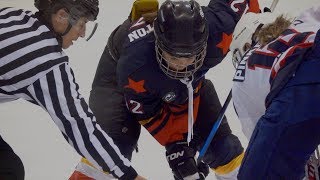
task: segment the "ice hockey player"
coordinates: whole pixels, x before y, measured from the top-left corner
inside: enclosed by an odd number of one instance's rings
[[[90,21],[96,20],[99,11],[98,4],[98,0],[35,0],[35,6],[39,11],[34,14],[30,11],[26,10],[11,8],[0,8],[0,102],[12,101],[21,98],[38,105],[48,112],[52,119],[59,128],[66,139],[74,148],[78,153],[86,158],[98,168],[102,170],[109,171],[115,177],[122,179],[142,179],[131,166],[129,160],[124,157],[108,135],[104,132],[96,122],[95,118],[88,106],[78,91],[79,87],[76,83],[71,67],[69,66],[68,57],[63,50],[69,47],[80,37],[84,37],[86,33],[86,24]],[[23,164],[20,159],[14,152],[12,148],[5,142],[3,138],[0,138],[0,179],[8,179],[23,180],[25,172]]]
[[[166,147],[167,159],[176,179],[203,179],[202,168],[197,165],[194,158],[196,153],[201,147],[215,121],[221,106],[213,85],[210,81],[203,77],[210,68],[220,63],[228,51],[233,31],[237,22],[250,2],[246,1],[212,0],[207,7],[200,7],[196,1],[172,1],[168,0],[161,5],[153,27],[141,21],[136,22],[130,29],[124,51],[120,55],[117,68],[118,85],[123,88],[127,107],[136,120],[147,129],[154,138],[162,145]],[[232,134],[226,119],[224,119],[204,158],[204,163],[209,165],[220,179],[235,179],[243,154],[243,149],[237,137]],[[259,9],[251,5],[256,1],[250,1],[251,8]]]
[[[256,179],[302,179],[304,175],[304,167],[308,159],[320,142],[319,125],[320,112],[317,105],[320,101],[319,91],[320,86],[319,71],[320,34],[316,34],[320,27],[320,7],[306,10],[292,22],[283,16],[277,16],[273,13],[247,14],[242,17],[235,30],[233,41],[230,47],[234,61],[238,63],[232,91],[234,106],[242,125],[244,134],[250,139],[238,176],[239,180]]]
[[[126,38],[132,23],[137,22],[141,17],[147,23],[152,25],[157,13],[159,4],[158,0],[137,0],[132,4],[132,8],[129,17],[110,34],[107,44],[100,59],[93,82],[89,100],[89,105],[96,117],[101,128],[111,136],[114,142],[118,147],[123,155],[130,160],[135,149],[137,149],[137,143],[140,133],[141,125],[130,116],[125,104],[122,90],[118,86],[116,78],[116,68],[119,57],[124,48],[122,46]],[[78,164],[74,172],[69,179],[71,180],[86,179],[103,179],[112,178],[107,172],[105,173],[100,171],[93,166],[91,164],[88,160],[83,158]]]

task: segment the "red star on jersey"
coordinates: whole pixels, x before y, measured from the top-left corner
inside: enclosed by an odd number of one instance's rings
[[[129,88],[133,90],[137,93],[141,93],[146,92],[146,89],[144,87],[145,80],[142,80],[137,82],[129,78],[128,77],[129,84],[125,86],[125,88]]]
[[[250,0],[249,4],[249,8],[247,12],[260,13],[260,8],[258,0]]]
[[[227,54],[227,53],[229,49],[230,43],[231,45],[232,38],[232,34],[229,35],[225,33],[223,33],[222,39],[220,43],[216,45],[218,46],[217,47],[221,48],[223,52],[223,55]]]

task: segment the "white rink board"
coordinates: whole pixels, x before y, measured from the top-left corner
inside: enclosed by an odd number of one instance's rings
[[[40,108],[24,101],[17,101],[12,103],[0,104],[0,111],[1,115],[0,126],[0,134],[14,149],[16,153],[20,156],[25,166],[26,174],[26,180],[66,180],[72,172],[80,157],[75,152],[66,142],[60,132],[55,126],[48,115]],[[108,36],[114,28],[125,20],[130,11],[132,0],[100,0],[99,28],[93,37],[88,43],[83,40],[76,42],[74,46],[67,50],[67,54],[69,54],[71,65],[73,67],[77,81],[80,86],[80,91],[85,98],[88,99],[94,74],[99,60],[107,41]],[[135,153],[133,157],[133,165],[140,174],[152,180],[166,180],[173,179],[170,170],[166,161],[164,149],[143,129],[139,142],[139,153]],[[228,55],[224,62],[211,70],[207,75],[214,83],[217,91],[222,103],[223,103],[231,87],[234,70]],[[300,0],[280,0],[280,1],[274,12],[281,12],[296,15],[304,9],[313,6],[320,5],[319,0],[304,0],[302,4]],[[234,134],[238,135],[244,146],[247,146],[247,141],[241,131],[240,123],[239,123],[231,105],[226,114]],[[34,10],[33,5],[34,0],[0,0],[0,7],[12,6]],[[262,4],[270,5],[272,0],[260,0]],[[210,0],[200,0],[199,3],[206,5]],[[207,179],[214,180],[214,175],[211,173]]]

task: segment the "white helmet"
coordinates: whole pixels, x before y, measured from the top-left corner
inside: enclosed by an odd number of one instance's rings
[[[253,35],[257,29],[258,28],[260,28],[265,25],[272,23],[278,17],[274,14],[276,13],[266,12],[257,14],[255,13],[249,12],[245,14],[244,14],[239,21],[236,26],[233,34],[233,38],[232,42],[230,46],[230,50],[233,55],[232,59],[233,61],[234,66],[236,67],[237,65],[241,60],[247,49],[244,49],[246,43],[250,43],[248,44],[253,45],[257,42],[257,40],[253,38]]]

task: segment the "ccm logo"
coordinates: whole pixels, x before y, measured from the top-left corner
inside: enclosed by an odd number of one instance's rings
[[[171,161],[181,156],[181,158],[184,154],[184,151],[179,152],[173,153],[167,156],[167,160],[169,161],[170,160]]]

